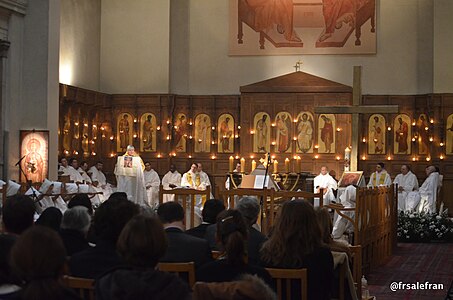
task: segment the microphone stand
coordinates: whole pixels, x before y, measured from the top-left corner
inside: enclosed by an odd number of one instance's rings
[[[24,155],[16,164],[19,168],[20,173],[22,173],[26,180],[27,186],[30,190],[31,187],[32,193],[32,199],[34,203],[38,202],[39,204],[41,207],[41,205],[39,202],[40,200],[36,199],[39,197],[36,194],[36,192],[32,185],[31,181],[28,178],[26,174],[22,168],[21,163],[21,162],[25,157]]]
[[[269,188],[266,185],[266,180],[268,176],[269,168],[270,163],[271,165],[271,158],[270,153],[267,153],[268,157],[264,178],[262,190]],[[260,200],[261,216],[260,214],[261,222],[260,221],[262,227],[263,225],[263,223],[262,223],[265,216],[265,207],[264,203],[265,203],[264,195],[262,195]]]

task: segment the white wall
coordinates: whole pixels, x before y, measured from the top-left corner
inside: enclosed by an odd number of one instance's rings
[[[170,0],[135,0],[131,1],[117,0],[103,0],[101,8],[101,91],[108,93],[168,93],[169,87],[169,32]]]
[[[449,0],[436,0],[434,6],[434,35],[436,42],[434,49],[434,93],[453,93],[453,37],[452,39],[453,20],[452,16],[453,12],[453,1]]]
[[[332,80],[352,86],[352,65],[363,65],[363,94],[412,94],[432,92],[432,69],[433,59],[432,52],[433,0],[379,0],[376,20],[377,36],[377,55],[308,55],[302,56],[228,57],[228,1],[190,0],[188,33],[190,43],[188,56],[189,62],[189,82],[187,90],[177,92],[195,94],[238,94],[240,86],[292,72],[296,61],[302,58],[303,64],[302,70]],[[172,81],[176,80],[177,76],[172,73]],[[172,4],[179,5],[174,0]],[[178,86],[176,82],[172,86]]]
[[[60,18],[61,22],[60,37],[61,41],[60,46],[60,82],[93,90],[100,90],[100,44],[101,22],[101,0],[61,0],[61,14]]]

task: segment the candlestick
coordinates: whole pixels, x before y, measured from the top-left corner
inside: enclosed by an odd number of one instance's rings
[[[286,158],[285,161],[285,168],[287,173],[289,173],[290,166],[290,162],[289,158]]]
[[[252,165],[251,169],[252,173],[256,167],[256,161],[254,160],[253,159],[251,165]]]
[[[234,169],[234,158],[235,157],[231,156],[229,158],[229,172],[232,173]]]
[[[351,149],[348,147],[346,147],[345,152],[345,156],[344,171],[349,171],[350,169],[350,159]]]
[[[245,159],[243,158],[240,159],[241,169],[241,173],[244,173],[245,171]]]
[[[274,171],[273,169],[274,173],[278,173],[278,161],[276,160],[275,159],[273,163]]]

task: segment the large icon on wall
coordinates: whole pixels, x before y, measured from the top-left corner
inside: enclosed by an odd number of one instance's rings
[[[445,150],[447,155],[452,155],[453,153],[453,114],[450,114],[447,119],[446,126],[446,146],[445,144],[446,149]]]
[[[211,149],[210,150],[211,144],[211,121],[210,117],[206,114],[198,114],[195,119],[195,144],[194,153],[209,153]]]
[[[417,131],[418,153],[421,154],[429,154],[429,126],[428,119],[426,114],[420,114],[419,118],[417,120],[416,125]],[[447,128],[449,128],[448,125]]]
[[[386,154],[386,124],[384,116],[380,114],[374,114],[369,117],[368,123],[368,154]]]
[[[253,133],[254,131],[253,140],[253,152],[262,153],[266,153],[270,152],[270,118],[268,114],[264,112],[260,112],[254,115],[254,126]]]
[[[182,113],[177,113],[176,118],[174,126],[174,139],[175,151],[178,152],[186,152],[187,142],[187,119],[186,115]]]
[[[132,144],[133,128],[133,119],[131,114],[127,113],[122,113],[118,116],[117,125],[117,152],[121,152],[126,151],[127,145]]]
[[[318,122],[318,153],[335,153],[335,132],[336,120],[334,114],[320,114]]]
[[[141,116],[140,123],[140,134],[141,132],[140,141],[140,152],[156,152],[156,118],[154,114],[150,113],[145,113]]]
[[[20,130],[20,147],[21,167],[25,175],[21,171],[20,176],[20,182],[26,182],[27,179],[32,182],[41,182],[48,177],[48,151],[49,131],[24,130]]]
[[[405,114],[400,114],[395,117],[394,123],[394,154],[411,154],[411,120],[409,116]]]
[[[292,126],[292,122],[291,115],[287,112],[279,112],[276,116],[275,121],[276,135],[276,139],[275,152],[280,153],[291,152],[291,147],[292,135],[291,137],[292,129],[291,131]]]
[[[313,153],[313,149],[314,125],[314,121],[313,114],[307,111],[299,113],[297,120],[296,135],[297,133],[296,149],[296,153]]]
[[[218,120],[218,153],[234,153],[234,133],[235,125],[233,116],[230,114],[222,114]]]

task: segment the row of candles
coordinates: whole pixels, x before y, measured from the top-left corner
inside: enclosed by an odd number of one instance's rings
[[[296,166],[294,171],[297,172],[301,172],[302,168],[301,167],[301,158],[302,157],[298,156],[294,159],[296,162]],[[234,162],[235,158],[231,155],[229,158],[229,171],[231,174],[234,170]],[[241,158],[240,161],[240,171],[241,173],[245,173],[245,167],[246,163],[245,158]],[[275,158],[271,163],[273,167],[273,173],[278,173],[278,167],[279,163]],[[288,174],[290,171],[290,159],[286,158],[284,162],[285,166],[285,170]],[[257,162],[255,160],[251,160],[251,172],[253,172],[257,166]]]

